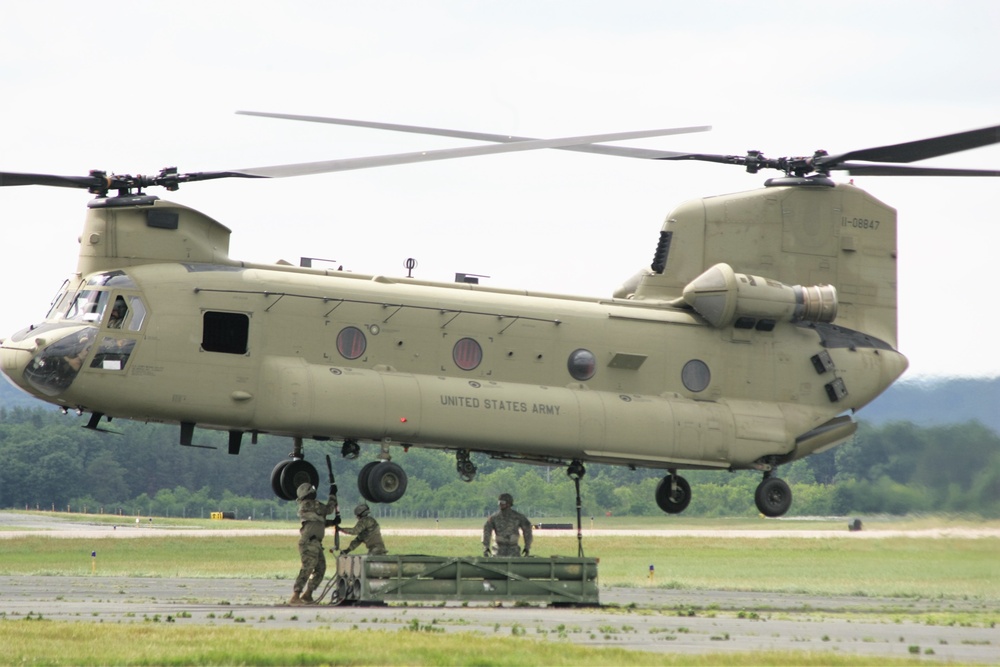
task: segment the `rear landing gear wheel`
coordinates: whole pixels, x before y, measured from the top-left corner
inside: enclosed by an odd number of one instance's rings
[[[372,495],[368,485],[368,481],[371,470],[377,465],[379,465],[380,461],[373,461],[363,466],[358,475],[358,486],[359,492],[363,499],[370,503],[377,502]]]
[[[682,477],[675,474],[665,476],[658,484],[655,493],[655,498],[660,509],[669,514],[676,514],[682,512],[689,504],[691,497],[691,491],[689,483]]]
[[[765,477],[758,486],[755,493],[755,502],[758,509],[762,514],[768,517],[777,517],[785,514],[791,506],[792,496],[790,488],[784,480],[776,477]]]

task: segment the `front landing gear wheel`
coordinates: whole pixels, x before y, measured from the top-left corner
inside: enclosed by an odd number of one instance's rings
[[[673,474],[665,476],[658,484],[655,493],[655,498],[660,509],[669,514],[676,514],[682,512],[689,504],[691,497],[691,491],[689,483],[682,477]]]
[[[374,502],[383,503],[391,503],[400,499],[405,493],[408,481],[406,473],[399,465],[389,461],[383,461],[373,467],[368,474],[367,486]]]
[[[270,479],[272,490],[277,497],[284,500],[295,500],[294,492],[291,496],[286,495],[281,485],[281,474],[285,467],[293,462],[290,458],[279,462],[274,468],[271,473]]]
[[[315,467],[310,463],[302,459],[291,459],[281,470],[279,474],[280,480],[280,487],[285,497],[289,500],[295,500],[298,486],[304,483],[308,483],[315,487],[319,484],[319,475]]]
[[[790,488],[784,480],[776,477],[765,477],[758,486],[755,493],[755,502],[758,509],[762,514],[768,517],[776,517],[786,514],[792,502],[792,496]]]

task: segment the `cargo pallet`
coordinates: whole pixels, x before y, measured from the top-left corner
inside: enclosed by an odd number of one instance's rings
[[[330,604],[382,604],[390,602],[436,601],[482,602],[487,603],[518,602],[568,606],[599,606],[598,590],[597,559],[578,557],[447,557],[418,555],[338,556],[336,573],[328,585],[331,595]]]

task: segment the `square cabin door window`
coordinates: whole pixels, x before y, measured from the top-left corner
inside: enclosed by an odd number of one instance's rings
[[[249,316],[241,313],[206,311],[203,316],[203,332],[202,347],[203,351],[235,354],[247,354],[248,348]]]

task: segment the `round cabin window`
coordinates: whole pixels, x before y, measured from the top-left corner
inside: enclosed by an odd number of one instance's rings
[[[687,361],[682,370],[681,377],[683,385],[690,391],[695,392],[700,392],[707,388],[711,379],[711,374],[709,368],[706,363],[697,359]]]
[[[363,355],[366,349],[366,337],[360,329],[350,326],[341,330],[337,338],[337,348],[339,353],[345,358],[351,360],[356,359]]]
[[[576,380],[583,381],[591,379],[596,374],[596,359],[593,353],[588,350],[580,348],[570,354],[568,361],[568,369],[571,376]]]
[[[455,363],[460,369],[468,371],[475,369],[481,363],[483,356],[482,348],[478,342],[471,338],[463,338],[455,343],[453,350],[453,359]]]

